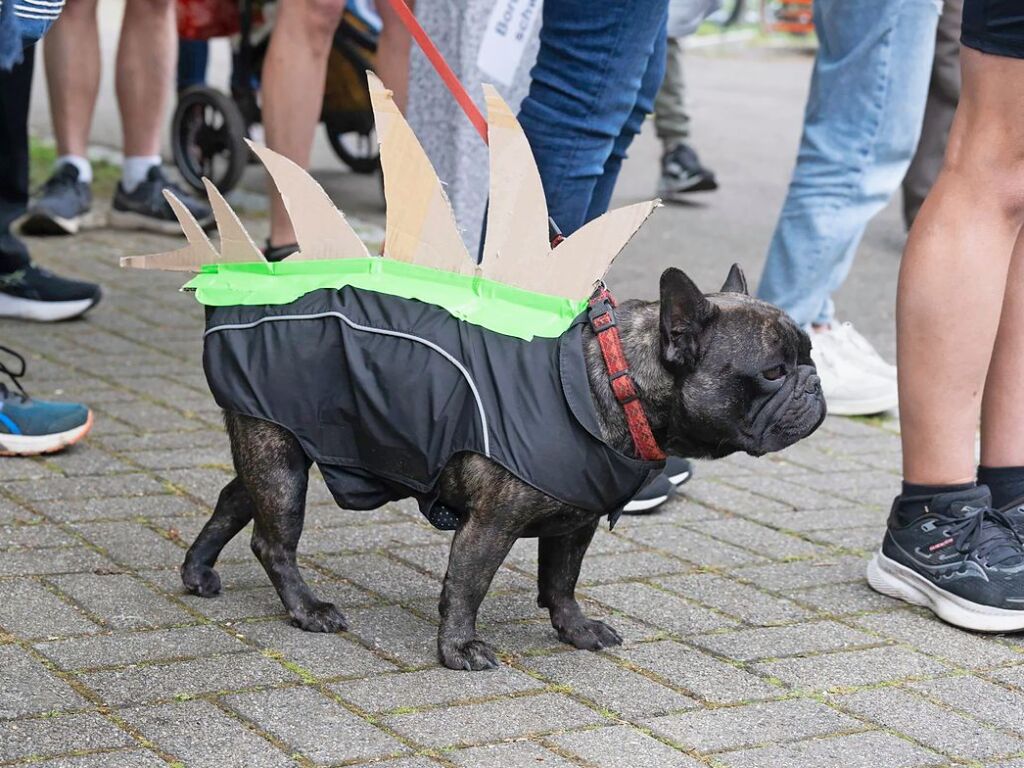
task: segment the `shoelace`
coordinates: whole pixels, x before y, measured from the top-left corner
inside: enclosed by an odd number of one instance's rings
[[[975,512],[966,517],[944,518],[948,521],[950,534],[955,539],[958,552],[964,554],[973,550],[986,564],[997,565],[1013,560],[1024,560],[1024,542],[1004,513],[989,507],[975,508],[966,507],[962,510],[966,513]]]
[[[7,347],[0,345],[0,351],[18,360],[20,368],[16,371],[7,366],[3,360],[0,360],[0,374],[7,376],[13,384],[17,391],[14,395],[23,401],[27,401],[30,398],[20,383],[20,378],[24,376],[26,371],[26,361],[24,357],[15,351]],[[12,394],[5,384],[0,383],[0,397],[6,397]]]

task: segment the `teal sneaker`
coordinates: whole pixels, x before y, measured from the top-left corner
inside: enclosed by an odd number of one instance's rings
[[[0,373],[8,375],[15,386],[15,392],[0,382],[0,456],[27,456],[54,453],[78,442],[87,435],[93,425],[93,415],[87,407],[81,404],[35,400],[29,397],[20,384],[19,379],[25,373],[25,361],[20,355],[5,347],[0,346],[0,350],[19,360],[21,369],[13,371],[0,361]]]

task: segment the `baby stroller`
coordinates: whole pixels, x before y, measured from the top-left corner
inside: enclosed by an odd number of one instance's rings
[[[204,84],[190,86],[179,93],[171,124],[171,143],[174,162],[184,180],[197,191],[204,192],[202,177],[208,177],[223,194],[234,188],[252,157],[244,139],[253,135],[253,128],[261,123],[259,96],[259,76],[272,32],[273,0],[178,0],[179,37],[183,40],[208,40],[218,37],[235,36],[230,95]],[[356,173],[371,174],[379,168],[379,155],[365,71],[373,69],[381,23],[372,6],[364,0],[350,0],[335,35],[329,59],[321,118],[331,147],[340,159]]]

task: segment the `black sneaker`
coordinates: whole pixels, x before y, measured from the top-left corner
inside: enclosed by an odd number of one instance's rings
[[[45,322],[65,320],[80,316],[97,304],[101,297],[100,287],[95,284],[62,278],[45,270],[30,265],[13,272],[0,275],[0,317],[15,318]]]
[[[718,186],[714,173],[702,165],[695,151],[687,144],[679,144],[663,154],[661,161],[662,170],[658,190],[659,197],[669,201],[680,199],[687,193],[716,190]]]
[[[1024,629],[1024,544],[1011,527],[1004,513],[991,508],[991,494],[985,485],[970,490],[938,495],[927,501],[924,514],[905,526],[897,518],[895,501],[881,549],[867,566],[868,585],[880,593],[928,608],[945,621],[962,628],[987,632],[1010,632]]]
[[[674,487],[678,488],[687,482],[692,476],[692,466],[690,461],[682,457],[669,456],[666,460],[666,464],[663,473],[669,480]]]
[[[77,233],[81,225],[83,217],[91,210],[92,197],[89,185],[79,180],[79,172],[77,168],[67,163],[61,163],[43,185],[30,205],[21,226],[21,232],[31,235],[68,235]]]
[[[172,210],[163,195],[163,190],[168,189],[187,207],[199,224],[205,228],[214,222],[212,211],[209,206],[167,179],[158,165],[149,170],[146,180],[138,185],[133,192],[126,192],[120,182],[115,193],[109,217],[110,226],[114,228],[151,231],[166,234],[181,235],[181,228]]]
[[[632,500],[626,504],[622,511],[625,514],[635,515],[640,514],[647,514],[667,501],[675,493],[675,487],[663,472],[656,477],[646,486],[640,490]]]

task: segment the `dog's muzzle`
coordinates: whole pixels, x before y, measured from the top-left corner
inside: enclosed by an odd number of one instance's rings
[[[746,452],[756,455],[781,450],[812,434],[824,420],[827,410],[819,378],[813,365],[800,365],[795,374],[790,374],[778,389],[766,397],[755,417],[748,432],[752,443]]]

